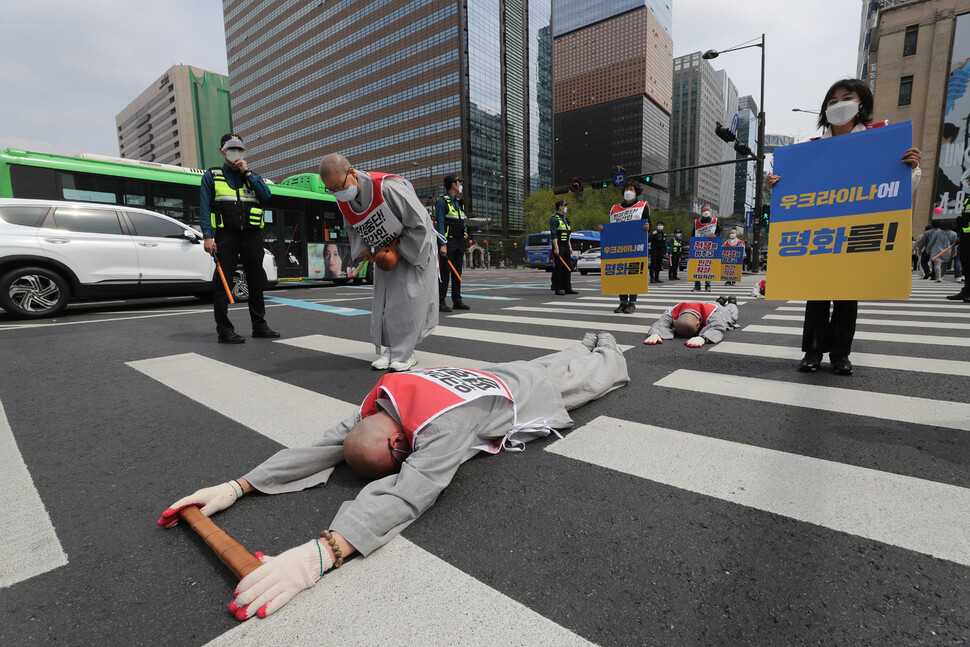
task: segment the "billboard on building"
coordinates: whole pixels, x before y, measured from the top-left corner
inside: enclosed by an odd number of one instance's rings
[[[949,62],[949,77],[946,95],[936,178],[934,180],[934,205],[944,208],[942,212],[934,214],[934,218],[949,219],[959,214],[964,198],[970,195],[970,91],[970,14],[963,14],[956,18],[951,58]]]

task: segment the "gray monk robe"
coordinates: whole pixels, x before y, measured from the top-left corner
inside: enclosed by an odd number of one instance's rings
[[[339,533],[364,555],[371,553],[397,535],[433,504],[473,447],[502,440],[517,421],[518,433],[505,440],[505,449],[521,451],[521,443],[547,435],[551,429],[567,428],[573,424],[567,412],[629,382],[624,355],[607,347],[597,347],[592,351],[581,343],[566,350],[528,362],[516,362],[496,365],[481,369],[505,382],[514,397],[514,403],[499,397],[484,397],[462,404],[435,417],[416,436],[414,452],[403,463],[400,472],[372,482],[365,486],[354,500],[342,505],[329,528]],[[255,489],[268,494],[292,492],[325,483],[336,465],[343,461],[343,442],[348,432],[360,419],[360,412],[322,433],[307,447],[282,450],[244,476]],[[387,412],[396,417],[393,407],[386,407]]]
[[[373,174],[382,178],[382,195],[386,205],[381,223],[361,223],[355,227],[344,208],[348,206],[356,214],[366,214],[374,205],[374,183],[370,173],[357,170],[358,195],[348,203],[340,203],[351,246],[352,256],[356,258],[375,245],[381,247],[397,235],[400,260],[395,269],[387,273],[375,266],[371,329],[372,338],[377,354],[382,353],[382,346],[390,348],[390,362],[403,362],[410,358],[417,343],[432,333],[438,322],[438,277],[436,236],[426,208],[421,204],[409,181],[393,175]]]

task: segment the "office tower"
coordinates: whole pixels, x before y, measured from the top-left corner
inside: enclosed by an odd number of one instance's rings
[[[224,17],[236,132],[245,137],[255,164],[274,180],[315,171],[323,153],[342,152],[356,168],[401,174],[413,182],[420,198],[429,202],[443,192],[442,177],[451,172],[464,178],[466,212],[504,230],[520,231],[523,226],[523,201],[528,192],[550,185],[552,96],[546,79],[551,77],[551,0],[340,0],[292,6],[269,0],[224,0]]]
[[[232,129],[228,77],[186,65],[177,65],[172,67],[116,116],[120,157],[194,168],[205,168],[221,165],[223,160],[218,150],[221,136]]]

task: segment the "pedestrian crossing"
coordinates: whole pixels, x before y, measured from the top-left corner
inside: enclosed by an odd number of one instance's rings
[[[627,386],[616,394],[651,400],[702,394],[730,396],[735,403],[753,403],[783,419],[841,415],[844,435],[851,437],[856,426],[886,425],[909,430],[915,446],[924,433],[951,429],[961,441],[970,427],[970,404],[919,390],[917,379],[946,376],[965,394],[970,366],[970,305],[942,300],[954,286],[914,281],[913,298],[904,302],[861,302],[852,360],[858,375],[879,377],[878,387],[860,388],[859,379],[797,374],[803,301],[763,302],[751,298],[751,278],[696,294],[688,281],[651,286],[633,314],[612,313],[619,299],[583,288],[578,295],[542,298],[496,297],[489,308],[442,316],[436,331],[415,350],[419,367],[452,365],[477,369],[490,364],[488,349],[514,350],[525,360],[568,347],[587,330],[614,332],[636,373],[660,353],[682,352],[691,364]],[[966,510],[970,508],[970,488],[894,470],[803,455],[788,447],[764,446],[711,437],[680,419],[625,419],[619,406],[609,415],[597,416],[541,448],[575,465],[596,467],[694,494],[724,506],[742,506],[816,527],[970,567],[970,533],[966,532]],[[326,575],[326,583],[298,596],[269,622],[247,622],[223,634],[209,644],[243,646],[279,642],[286,644],[470,644],[593,645],[558,622],[456,567],[408,539],[406,533],[377,552]],[[297,386],[243,361],[190,352],[125,362],[137,374],[285,447],[304,445],[324,429],[352,415],[360,403],[329,395],[329,379],[313,387]],[[641,344],[651,323],[680,300],[710,302],[722,295],[738,297],[741,329],[727,333],[724,342],[697,350],[671,345],[649,348]],[[347,359],[354,370],[367,371],[376,355],[372,343],[336,333],[302,335],[270,342],[276,348]],[[278,298],[278,306],[298,308],[323,322],[345,318],[366,322],[366,301],[338,305],[344,294],[309,307]],[[29,532],[45,541],[26,548],[27,559],[55,568],[67,561],[52,529],[39,516]],[[22,489],[25,478],[3,460],[8,453],[0,403],[0,485]],[[483,350],[467,355],[441,352],[450,341],[472,339]],[[752,377],[746,372],[746,360],[764,362],[778,371]],[[27,528],[14,517],[0,522],[0,538],[15,546],[18,539],[2,533],[9,526]],[[11,580],[0,580],[0,588],[43,572],[20,569]],[[372,623],[332,623],[334,617],[359,617],[364,609]],[[44,507],[32,501],[10,507],[11,514]],[[417,585],[423,592],[419,601],[405,593]],[[489,609],[487,614],[468,613],[469,609]]]

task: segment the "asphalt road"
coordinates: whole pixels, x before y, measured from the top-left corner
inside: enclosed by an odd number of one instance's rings
[[[194,645],[214,644],[449,645],[957,645],[970,643],[970,306],[941,300],[954,286],[916,280],[909,302],[861,303],[852,377],[797,373],[802,305],[749,298],[753,278],[697,296],[686,280],[653,286],[633,315],[613,314],[614,297],[600,297],[598,276],[574,277],[577,296],[554,297],[544,271],[466,271],[464,289],[471,312],[442,314],[438,333],[419,345],[419,368],[447,360],[467,365],[535,358],[592,330],[611,330],[626,349],[631,384],[572,413],[576,426],[562,439],[535,441],[524,451],[467,462],[433,508],[391,543],[367,558],[354,558],[270,618],[239,624],[226,610],[234,583],[229,573],[190,530],[157,528],[157,515],[178,497],[243,474],[282,446],[300,443],[361,400],[379,375],[369,367],[370,289],[363,287],[288,288],[271,292],[267,320],[284,335],[280,341],[251,339],[239,346],[217,344],[211,310],[192,298],[74,305],[59,319],[23,323],[0,314],[0,479],[7,494],[0,529],[7,556],[0,567],[0,645]],[[275,554],[312,538],[365,483],[341,466],[325,487],[277,497],[249,496],[213,519],[250,549]],[[684,300],[711,300],[721,292],[739,297],[742,327],[717,346],[691,349],[676,341],[653,347],[641,345],[649,325],[665,308]],[[233,375],[240,388],[218,395],[205,382],[212,375]],[[238,332],[250,335],[245,306],[231,311]]]

